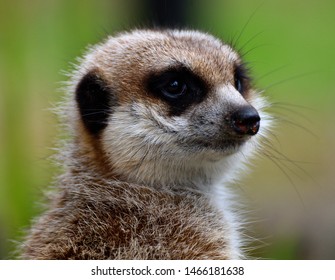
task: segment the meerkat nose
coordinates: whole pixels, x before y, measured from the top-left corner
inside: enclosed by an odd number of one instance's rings
[[[237,134],[244,135],[254,135],[258,132],[260,125],[260,117],[256,109],[251,106],[245,106],[234,112],[231,116],[231,123],[232,127]]]

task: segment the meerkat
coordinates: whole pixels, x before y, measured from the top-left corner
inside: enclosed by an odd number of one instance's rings
[[[261,93],[254,89],[246,66],[241,57],[232,47],[209,34],[190,30],[136,30],[118,34],[89,49],[73,72],[67,91],[69,97],[64,111],[73,141],[64,146],[62,153],[64,172],[57,180],[57,187],[46,212],[35,220],[21,248],[23,259],[236,259],[245,258],[242,248],[241,227],[242,222],[233,204],[236,199],[230,185],[244,169],[244,165],[261,147],[261,138],[265,137],[270,118],[265,111],[269,104]]]

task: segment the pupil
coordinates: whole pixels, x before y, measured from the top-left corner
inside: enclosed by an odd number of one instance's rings
[[[237,90],[237,91],[241,92],[242,88],[242,86],[241,82],[239,78],[235,78],[235,87]]]
[[[179,94],[183,93],[184,89],[185,86],[177,80],[175,80],[171,82],[168,87],[168,91],[173,94]]]
[[[177,80],[176,80],[171,83],[170,84],[170,88],[173,90],[177,89],[179,86],[179,84]]]

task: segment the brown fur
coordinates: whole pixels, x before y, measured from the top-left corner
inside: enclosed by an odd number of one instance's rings
[[[76,191],[65,192],[56,198],[53,209],[47,212],[38,222],[32,231],[28,242],[25,246],[25,252],[22,258],[41,259],[226,259],[230,257],[223,252],[227,245],[225,238],[221,234],[224,228],[211,220],[216,220],[220,214],[211,209],[207,201],[203,201],[204,208],[197,208],[200,198],[195,195],[178,195],[170,193],[158,192],[146,187],[141,186],[127,185],[123,183],[91,182],[84,187],[80,187],[82,183],[69,182],[73,186],[80,186]]]
[[[189,135],[196,138],[199,132],[192,127],[188,130],[180,129],[179,138],[175,138],[176,132],[187,118],[191,119],[200,114],[199,130],[204,126],[204,135],[216,135],[214,128],[231,137],[230,127],[221,125],[232,108],[253,102],[261,109],[261,103],[249,87],[244,100],[240,94],[230,90],[228,94],[233,103],[218,93],[223,87],[234,83],[233,69],[234,63],[240,63],[240,57],[228,46],[211,36],[197,32],[188,33],[149,31],[135,31],[120,35],[92,48],[87,54],[73,75],[69,91],[71,95],[65,109],[68,115],[73,142],[65,146],[62,152],[65,172],[58,181],[57,191],[51,199],[48,211],[35,221],[21,248],[23,259],[229,259],[242,257],[234,240],[238,240],[238,226],[229,218],[232,214],[221,210],[213,203],[212,186],[217,182],[216,178],[225,170],[229,170],[241,161],[234,155],[236,148],[221,152],[208,148],[192,148],[193,142],[185,142]],[[199,108],[192,106],[181,119],[170,117],[165,103],[146,93],[143,81],[148,75],[181,63],[203,78],[210,88],[209,95]],[[98,135],[90,134],[81,121],[73,95],[82,77],[89,72],[95,73],[117,97],[119,111],[108,120],[108,128]],[[130,110],[132,104],[143,106],[134,113]],[[244,151],[243,158],[256,150],[255,142],[249,152]],[[122,125],[136,125],[133,130]],[[230,198],[226,198],[225,207],[231,203]],[[221,170],[221,158],[226,159]],[[207,128],[210,123],[214,132]]]

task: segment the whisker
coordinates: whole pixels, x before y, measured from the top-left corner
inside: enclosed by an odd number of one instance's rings
[[[304,202],[300,193],[298,190],[297,186],[289,175],[286,171],[282,166],[281,163],[274,159],[268,154],[267,153],[263,153],[263,155],[279,168],[293,187],[304,209],[305,207],[306,209]]]
[[[273,139],[275,139],[279,146],[282,147],[282,145],[278,137],[274,132],[270,130],[271,131],[266,132],[269,134],[270,134]],[[261,141],[265,141],[266,140],[270,142],[267,138],[263,137],[261,137]]]
[[[283,115],[284,115],[284,114],[280,112],[275,110],[276,108],[284,110],[297,116],[303,119],[312,124],[313,122],[312,120],[302,113],[298,112],[295,110],[288,108],[284,106],[280,106],[281,105],[277,106],[274,106],[271,110],[274,114]]]
[[[304,170],[300,167],[293,161],[289,159],[284,159],[274,156],[274,154],[269,151],[267,151],[267,155],[271,157],[272,159],[277,160],[278,164],[279,162],[283,168],[285,168],[294,175],[301,180],[304,178],[299,174],[299,173],[289,166],[289,163],[293,165],[293,166],[297,168],[301,171],[304,172]]]
[[[264,3],[262,3],[258,5],[253,12],[249,17],[248,19],[242,28],[235,41],[234,37],[235,37],[234,35],[233,39],[232,46],[237,49],[236,47],[239,41],[239,40],[243,35],[247,27],[256,14],[260,8]]]
[[[267,90],[276,86],[280,85],[289,81],[295,80],[301,78],[303,78],[310,75],[313,75],[320,72],[316,71],[311,71],[313,72],[308,72],[292,76],[285,79],[280,80],[269,85],[265,87],[263,87],[263,90]]]
[[[268,148],[269,148],[282,158],[282,159],[293,163],[293,162],[297,163],[308,164],[313,164],[313,162],[308,162],[293,160],[289,158],[283,153],[276,149],[268,139],[264,138],[263,140],[262,138],[262,144]]]
[[[147,147],[145,152],[139,161],[136,167],[137,168],[137,172],[141,172],[141,169],[146,160],[147,156],[148,156],[149,152],[150,149],[148,148]]]
[[[238,48],[238,52],[241,53],[243,53],[244,48],[256,38],[263,33],[265,32],[263,31],[261,31],[259,32],[253,36],[240,47]]]
[[[307,110],[311,111],[315,111],[315,109],[305,106],[298,104],[289,103],[285,102],[280,102],[276,101],[278,102],[271,102],[271,104],[277,106],[277,107],[281,106],[286,107],[291,107]]]
[[[244,57],[246,56],[253,51],[261,47],[269,46],[269,44],[264,44],[266,43],[257,45],[245,52],[242,52],[242,56]]]
[[[83,114],[82,116],[90,116],[103,113],[106,114],[110,114],[110,111],[108,110],[103,110],[101,111],[97,111],[90,113]],[[93,109],[92,109],[93,111],[95,110]]]
[[[266,77],[267,77],[277,72],[278,72],[283,69],[288,67],[288,65],[283,65],[270,71],[256,78],[256,82],[258,82]]]
[[[129,158],[128,162],[131,162],[134,158],[139,152],[139,151],[143,149],[143,148],[141,145],[136,151],[132,153],[131,157]]]
[[[289,169],[298,177],[301,179],[302,179],[305,177],[308,177],[316,186],[320,186],[320,184],[303,168],[298,164],[315,164],[314,162],[310,162],[298,161],[290,159],[283,153],[282,153],[273,147],[270,142],[268,143],[263,143],[264,145],[265,146],[270,149],[274,152],[280,156],[281,157],[276,157],[275,155],[271,154],[272,158],[276,159],[280,161],[285,161],[291,164],[296,168],[302,172],[304,176],[304,177],[300,176],[295,172],[292,171],[292,169],[288,168]]]
[[[304,131],[312,136],[316,139],[318,140],[319,138],[316,134],[309,129],[305,127],[304,126],[287,119],[283,117],[281,117],[277,116],[279,117],[274,117],[274,119],[278,120],[285,123],[290,124],[290,125],[298,128]]]

